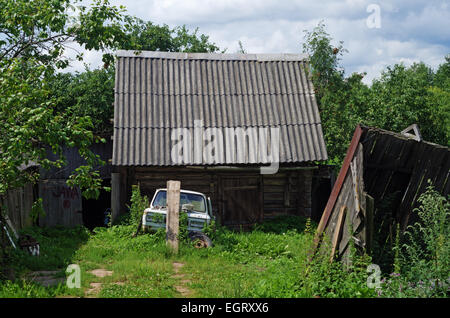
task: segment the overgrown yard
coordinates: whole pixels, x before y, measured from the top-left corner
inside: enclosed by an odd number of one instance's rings
[[[343,272],[340,263],[329,264],[327,258],[308,265],[307,259],[312,240],[313,229],[303,219],[295,217],[285,217],[262,224],[250,232],[234,232],[221,228],[210,232],[215,245],[207,249],[197,249],[186,243],[182,244],[178,255],[173,255],[165,246],[164,233],[144,234],[131,238],[136,226],[130,225],[116,225],[110,228],[98,228],[92,233],[83,228],[68,229],[60,228],[45,229],[33,228],[26,231],[41,242],[41,256],[35,257],[20,252],[14,255],[16,282],[0,283],[0,297],[62,297],[66,296],[85,297],[306,297],[370,297],[376,295],[374,291],[366,286],[366,264],[355,263],[353,270]],[[58,286],[44,287],[28,279],[30,271],[57,270],[56,277],[64,277],[66,267],[70,264],[78,264],[81,269],[81,288],[68,289],[63,280]]]
[[[401,237],[397,235],[394,246],[384,250],[392,256],[391,261],[380,264],[384,272],[380,271],[368,255],[358,255],[354,245],[350,243],[350,256],[346,266],[337,261],[331,262],[327,246],[311,260],[310,253],[314,237],[315,225],[300,217],[284,216],[259,225],[249,232],[234,232],[222,227],[208,226],[204,231],[213,239],[214,247],[197,250],[188,240],[185,227],[181,227],[179,253],[175,255],[166,247],[164,230],[151,234],[143,234],[133,237],[141,201],[137,194],[133,195],[131,213],[126,214],[118,224],[107,228],[96,228],[92,233],[82,227],[72,229],[60,228],[29,228],[21,233],[32,235],[41,245],[41,254],[38,258],[16,250],[10,256],[10,264],[15,273],[8,279],[0,278],[0,297],[193,297],[222,298],[361,297],[448,297],[450,289],[450,203],[430,186],[419,198],[420,208],[416,210],[421,222],[409,228]],[[66,275],[69,282],[76,282],[65,272],[70,263],[78,265],[81,273],[80,288],[69,288],[66,284]],[[47,283],[60,281],[58,285],[42,286]]]

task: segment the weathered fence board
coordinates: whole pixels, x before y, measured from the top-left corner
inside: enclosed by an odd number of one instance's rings
[[[19,230],[25,227],[32,225],[32,221],[30,217],[31,209],[34,201],[33,188],[33,184],[27,184],[22,187],[17,189],[13,189],[8,191],[4,197],[0,197],[0,205],[5,206],[7,210],[8,216],[15,229]]]
[[[442,195],[447,196],[450,191],[450,148],[423,141],[414,140],[397,133],[359,125],[356,129],[338,178],[323,214],[316,235],[316,247],[319,243],[323,232],[329,237],[334,237],[339,211],[343,205],[347,207],[346,223],[353,226],[355,244],[366,248],[371,246],[375,230],[374,227],[379,226],[382,220],[390,222],[398,221],[403,231],[408,224],[416,220],[414,209],[417,205],[417,199],[426,189],[429,180]],[[350,237],[344,227],[339,245],[339,255],[344,258]],[[351,167],[358,170],[353,176],[360,176],[356,187],[350,183],[352,176]],[[352,187],[357,190],[358,197],[350,195]],[[390,203],[389,209],[379,207],[381,203]],[[358,199],[361,206],[361,213],[357,213]],[[393,229],[393,224],[389,224],[389,229]],[[352,221],[348,223],[349,216]]]
[[[39,183],[39,195],[43,200],[43,207],[46,214],[45,216],[39,218],[39,226],[51,226],[58,225],[69,226],[69,227],[83,224],[82,217],[82,199],[80,190],[77,188],[71,188],[67,185],[65,180],[44,180]]]

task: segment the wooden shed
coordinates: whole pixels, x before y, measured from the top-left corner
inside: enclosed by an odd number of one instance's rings
[[[325,193],[330,190],[330,169],[317,163],[328,159],[312,82],[305,71],[308,66],[306,56],[293,54],[230,54],[147,52],[119,51],[117,55],[116,72],[113,147],[112,202],[113,216],[123,213],[130,196],[132,184],[139,184],[142,192],[151,197],[157,188],[165,187],[167,179],[181,180],[181,188],[203,192],[211,197],[214,212],[222,224],[232,227],[244,227],[280,214],[312,216],[316,207],[314,189]],[[327,186],[321,188],[324,179]]]
[[[375,239],[384,242],[394,239],[397,224],[401,225],[399,230],[404,231],[408,225],[418,220],[414,209],[418,206],[417,199],[425,191],[429,181],[440,194],[447,196],[450,192],[450,151],[448,147],[428,142],[422,140],[416,126],[414,126],[417,136],[405,132],[397,133],[376,128],[357,125],[351,143],[319,224],[316,239],[317,244],[324,233],[331,241],[332,255],[335,251],[338,257],[345,260],[349,250],[349,243],[352,239],[356,246],[370,253]],[[350,229],[354,232],[351,236]]]
[[[67,185],[67,181],[76,168],[86,164],[85,160],[80,156],[77,148],[63,147],[63,156],[67,159],[67,164],[62,168],[53,168],[49,170],[40,169],[40,178],[38,184],[38,195],[43,201],[44,216],[40,216],[38,222],[38,226],[50,226],[61,225],[70,227],[81,225],[91,228],[104,225],[105,211],[110,208],[111,197],[109,192],[101,191],[98,199],[87,199],[83,197],[79,187],[72,188]],[[112,141],[110,139],[105,143],[95,143],[89,148],[102,159],[106,164],[102,166],[93,167],[99,170],[100,178],[102,178],[104,186],[109,186],[111,181],[111,166],[108,162],[112,155]],[[48,158],[52,160],[56,160],[57,156],[49,150],[47,154]]]

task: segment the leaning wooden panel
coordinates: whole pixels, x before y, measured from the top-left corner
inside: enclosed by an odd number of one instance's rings
[[[352,187],[351,184],[351,178],[350,165],[355,155],[360,144],[360,139],[363,132],[362,128],[358,125],[355,130],[354,134],[342,166],[327,203],[315,235],[314,244],[314,250],[316,250],[319,245],[324,233],[330,238],[333,234],[329,232],[335,225],[335,220],[337,220],[336,211],[336,206],[346,205],[348,207],[353,204],[353,200],[347,203],[347,198]],[[330,220],[332,225],[329,225]],[[361,156],[361,162],[363,159]],[[348,178],[350,173],[350,179]]]
[[[358,126],[355,132],[337,180],[327,204],[316,234],[316,247],[320,243],[321,236],[324,232],[329,239],[335,237],[339,212],[338,207],[347,206],[347,214],[336,249],[341,253],[340,257],[345,260],[348,253],[348,242],[352,240],[365,251],[371,248],[374,240],[383,239],[374,237],[385,218],[393,219],[402,224],[402,230],[415,219],[414,208],[418,206],[417,199],[426,189],[428,179],[432,180],[436,190],[446,197],[450,191],[450,161],[450,148],[424,141],[412,140],[400,134],[372,127]],[[382,203],[388,201],[393,206],[388,209],[382,207]],[[363,156],[359,160],[359,151],[363,151]],[[349,233],[350,227],[353,232]]]
[[[354,192],[355,208],[355,213],[352,220],[352,225],[351,227],[354,232],[356,239],[359,239],[364,248],[365,241],[364,237],[365,233],[365,216],[366,208],[365,185],[363,175],[364,168],[363,157],[363,150],[364,148],[362,144],[360,144],[357,149],[357,153],[353,161],[352,178]]]
[[[343,193],[344,203],[347,207],[347,211],[345,221],[343,227],[342,237],[339,243],[339,253],[338,257],[347,263],[350,250],[349,249],[350,240],[353,240],[354,245],[364,250],[365,244],[365,213],[366,205],[364,193],[363,168],[363,145],[359,143],[353,159],[350,164],[350,170],[347,176],[347,182],[349,185],[349,190],[347,194]]]
[[[335,205],[337,199],[339,195],[345,178],[346,178],[350,163],[353,158],[361,137],[363,131],[359,125],[358,125],[355,130],[352,140],[349,147],[343,164],[331,193],[323,214],[318,227],[317,232],[320,236],[327,225],[329,218]],[[317,236],[316,239],[317,242]]]
[[[335,229],[331,243],[332,249],[331,248],[330,259],[330,263],[334,258],[335,254],[338,243],[342,230],[343,221],[345,217],[346,206],[341,206],[340,210],[335,228]]]

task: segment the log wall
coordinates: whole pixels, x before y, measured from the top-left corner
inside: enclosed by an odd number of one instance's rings
[[[211,198],[214,213],[223,224],[232,227],[242,227],[250,226],[265,219],[273,218],[279,215],[297,215],[307,217],[311,216],[313,195],[312,191],[313,177],[316,167],[300,170],[283,170],[273,175],[261,175],[258,170],[220,171],[201,169],[166,167],[168,168],[129,167],[126,172],[121,168],[122,178],[127,180],[128,198],[132,184],[139,184],[142,192],[151,200],[156,189],[165,188],[167,180],[180,180],[182,189],[192,190],[204,193]]]

